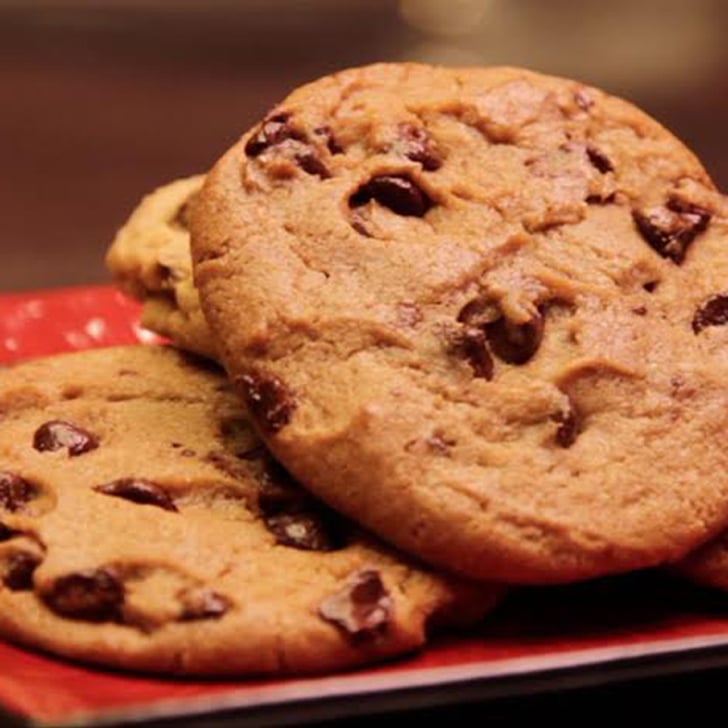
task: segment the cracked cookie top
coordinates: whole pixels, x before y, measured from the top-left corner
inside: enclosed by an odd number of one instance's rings
[[[153,347],[127,347],[70,354],[20,365],[0,372],[0,635],[66,656],[118,667],[157,672],[209,674],[292,673],[325,670],[366,663],[415,649],[425,643],[428,628],[476,622],[500,599],[503,589],[438,576],[414,565],[372,539],[303,491],[263,447],[222,373],[173,350]]]
[[[291,93],[221,159],[209,175],[191,217],[193,258],[203,306],[226,367],[243,394],[260,431],[281,461],[314,493],[409,552],[469,576],[533,583],[566,581],[644,567],[679,558],[728,522],[728,450],[721,445],[728,418],[727,342],[728,326],[728,207],[693,154],[655,121],[629,103],[579,83],[510,68],[456,70],[409,64],[381,64],[329,76]]]

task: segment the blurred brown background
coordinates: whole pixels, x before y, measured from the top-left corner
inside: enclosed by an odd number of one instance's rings
[[[206,169],[225,148],[293,86],[339,68],[379,60],[420,60],[453,64],[516,64],[585,80],[632,99],[663,122],[696,150],[719,185],[728,190],[728,2],[717,0],[388,0],[0,0],[0,292],[106,280],[102,256],[115,230],[145,191],[176,177]]]

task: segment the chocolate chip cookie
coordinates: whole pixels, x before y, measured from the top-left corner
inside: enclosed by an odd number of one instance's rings
[[[204,179],[201,175],[178,180],[157,189],[145,197],[117,233],[106,257],[107,266],[122,289],[143,302],[142,322],[146,327],[167,337],[183,348],[214,359],[215,350],[208,327],[200,309],[198,293],[193,284],[189,245],[188,217],[189,207]]]
[[[305,493],[265,451],[224,377],[169,348],[132,347],[82,352],[24,364],[0,372],[0,614],[0,635],[62,655],[111,666],[168,673],[227,674],[311,672],[358,665],[407,652],[424,644],[429,627],[474,623],[498,601],[502,587],[471,584],[431,573],[378,544]]]
[[[282,462],[315,494],[413,554],[473,577],[532,583],[564,582],[654,565],[679,558],[720,531],[728,519],[728,450],[723,443],[728,420],[728,325],[728,228],[725,202],[692,152],[635,106],[581,83],[510,68],[456,70],[409,64],[384,64],[342,72],[297,89],[225,154],[208,177],[191,218],[193,258],[202,304],[225,361],[265,439]]]

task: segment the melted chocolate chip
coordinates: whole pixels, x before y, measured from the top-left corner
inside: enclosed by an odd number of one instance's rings
[[[723,326],[728,324],[728,294],[718,294],[713,296],[703,303],[701,307],[697,310],[693,318],[692,325],[693,331],[697,334],[705,328],[711,326]]]
[[[686,215],[696,220],[699,218],[706,217],[709,219],[712,217],[711,213],[707,210],[693,203],[678,197],[672,196],[667,200],[666,207],[674,213]]]
[[[198,588],[183,590],[178,596],[182,604],[182,612],[179,620],[188,621],[207,619],[217,619],[221,617],[230,609],[231,603],[227,598],[208,588]]]
[[[47,422],[40,426],[34,435],[33,446],[38,452],[56,451],[67,447],[69,457],[78,456],[93,450],[99,446],[99,439],[89,432],[68,422],[58,420]]]
[[[338,541],[324,517],[315,513],[302,513],[282,513],[265,519],[265,524],[268,529],[275,537],[278,544],[303,550],[316,551],[332,551],[339,547]]]
[[[17,533],[11,529],[0,522],[0,543],[12,539]]]
[[[556,441],[562,448],[567,448],[574,444],[580,431],[581,424],[578,415],[572,405],[567,412],[558,413],[553,419],[560,424],[556,432]]]
[[[308,174],[316,176],[322,179],[327,179],[331,177],[329,170],[312,149],[296,154],[295,159],[300,168]]]
[[[493,366],[491,352],[507,363],[520,365],[524,364],[532,358],[540,346],[544,331],[544,317],[540,309],[530,320],[520,324],[513,323],[501,314],[497,306],[486,298],[476,298],[463,307],[457,317],[458,322],[468,324],[461,336],[459,346],[471,362],[477,376],[484,376],[488,379],[492,378]]]
[[[435,171],[441,167],[443,162],[442,157],[426,129],[410,124],[403,124],[399,126],[400,141],[396,146],[408,159],[420,163],[425,171]]]
[[[339,144],[335,138],[332,129],[326,125],[325,126],[321,126],[314,129],[314,134],[321,136],[326,140],[326,144],[329,151],[332,155],[344,153],[343,147]]]
[[[237,381],[241,387],[247,406],[258,422],[264,429],[273,434],[279,431],[289,423],[296,407],[292,393],[280,379],[272,374],[262,373],[241,376]]]
[[[350,207],[354,208],[364,205],[373,200],[386,207],[395,213],[404,216],[423,217],[432,206],[432,201],[426,194],[411,178],[405,175],[383,175],[374,177],[367,183],[361,186],[351,197],[349,201]]]
[[[0,471],[0,508],[10,512],[14,512],[22,510],[26,504],[40,495],[40,489],[34,484],[12,473]]]
[[[53,611],[62,616],[74,619],[97,622],[112,621],[119,619],[125,596],[123,583],[109,570],[102,568],[74,573],[56,579],[51,590],[42,596],[45,602]]]
[[[615,201],[616,197],[615,193],[611,193],[606,196],[604,196],[597,194],[592,194],[588,195],[585,199],[586,203],[590,204],[594,204],[601,205],[611,204]]]
[[[472,368],[474,377],[492,380],[494,367],[492,358],[488,350],[485,332],[481,328],[468,327],[456,334],[453,350],[466,359]]]
[[[349,635],[356,638],[366,638],[371,637],[384,630],[390,620],[392,609],[392,600],[382,581],[379,571],[371,569],[362,569],[352,574],[345,589],[327,598],[320,604],[319,613],[323,619],[334,624]]]
[[[530,360],[539,349],[544,333],[544,316],[539,312],[528,321],[520,324],[514,324],[504,316],[485,326],[485,333],[492,352],[505,362],[518,365],[524,364]]]
[[[92,490],[107,495],[122,498],[138,504],[153,505],[169,511],[177,512],[177,508],[169,494],[160,486],[148,480],[131,478],[124,478],[106,484],[95,486]]]
[[[13,591],[20,591],[31,590],[33,587],[33,574],[42,561],[42,557],[40,555],[25,551],[18,551],[11,554],[6,562],[3,581],[6,587]]]
[[[607,156],[594,146],[590,145],[586,147],[586,153],[590,163],[602,174],[614,171],[613,165]]]
[[[305,142],[306,138],[305,134],[291,127],[289,123],[291,116],[290,112],[281,112],[265,119],[255,133],[250,137],[245,146],[245,152],[248,157],[257,157],[270,146],[275,146],[289,139]]]
[[[482,327],[496,320],[501,316],[498,308],[486,298],[475,298],[465,305],[460,311],[457,317],[457,321],[472,327]]]
[[[711,213],[698,206],[673,197],[668,201],[664,207],[656,208],[646,213],[633,209],[633,218],[638,229],[648,244],[662,257],[671,259],[674,263],[679,264],[683,261],[688,247],[698,235],[705,231],[711,219]]]
[[[311,498],[279,463],[267,454],[257,475],[259,489],[257,501],[257,506],[269,531],[274,534],[279,544],[306,550],[329,551],[345,546],[345,529],[342,520],[337,514]]]
[[[259,488],[257,503],[260,512],[266,517],[276,516],[280,514],[299,511],[305,508],[308,497],[301,488],[297,486],[291,475],[273,458],[267,454],[262,463],[262,467],[257,476]]]

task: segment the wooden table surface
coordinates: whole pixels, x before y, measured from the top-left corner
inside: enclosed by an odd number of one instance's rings
[[[0,292],[106,280],[102,256],[115,231],[144,192],[176,177],[205,170],[228,145],[294,85],[336,69],[380,59],[434,58],[470,63],[520,63],[594,82],[638,102],[694,147],[720,186],[728,190],[728,45],[695,34],[711,34],[711,26],[728,27],[728,3],[695,0],[685,22],[663,11],[650,22],[643,55],[628,59],[628,47],[600,42],[610,33],[620,39],[630,29],[605,27],[598,4],[549,0],[550,35],[534,36],[534,28],[545,21],[532,15],[544,7],[533,0],[520,2],[522,17],[498,16],[489,28],[457,38],[434,38],[403,21],[394,0],[325,0],[212,3],[204,13],[193,2],[157,4],[130,3],[133,12],[116,0],[103,11],[92,3],[34,2],[16,3],[0,0],[0,252]],[[668,70],[681,46],[678,41],[690,42],[707,56],[673,81]],[[595,38],[572,38],[577,27],[586,28]],[[670,0],[646,4],[667,10],[678,7]],[[584,43],[593,50],[584,56]]]

